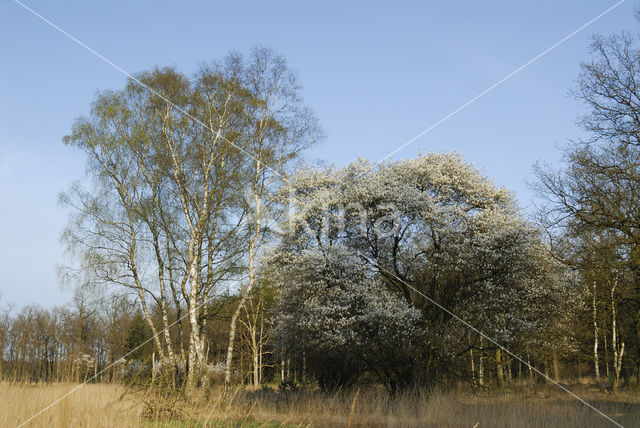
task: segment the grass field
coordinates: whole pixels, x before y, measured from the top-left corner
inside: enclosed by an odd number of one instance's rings
[[[358,426],[441,427],[606,427],[614,424],[567,394],[547,386],[513,388],[496,392],[471,393],[462,391],[433,393],[411,392],[392,398],[382,390],[370,389],[327,394],[316,391],[275,392],[270,390],[257,392],[236,390],[230,399],[224,400],[218,392],[212,391],[188,403],[176,399],[159,397],[147,391],[134,391],[117,385],[89,384],[76,391],[24,425],[31,427],[292,427]],[[73,389],[77,385],[17,385],[1,384],[0,389],[0,427],[17,426],[57,399]],[[640,427],[640,393],[624,392],[613,395],[578,385],[574,391],[625,427]]]

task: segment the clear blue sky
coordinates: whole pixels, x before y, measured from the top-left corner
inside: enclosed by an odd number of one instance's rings
[[[172,65],[189,74],[203,61],[220,57],[230,50],[245,52],[258,43],[278,50],[299,73],[307,102],[315,110],[327,134],[327,140],[310,155],[341,166],[360,156],[376,161],[617,2],[613,1],[577,1],[343,2],[260,1],[214,2],[120,1],[99,2],[75,1],[62,2],[23,0],[26,4],[131,73],[159,65]],[[67,216],[57,205],[57,195],[84,174],[84,158],[60,142],[76,116],[85,113],[97,90],[121,88],[126,77],[10,0],[3,0],[0,4],[0,204],[0,302],[55,304],[66,302],[70,294],[60,292],[54,268],[65,259],[58,238]],[[573,123],[582,106],[566,95],[576,80],[579,61],[588,59],[591,34],[638,29],[632,13],[637,4],[629,0],[394,157],[413,157],[418,152],[457,150],[498,182],[514,190],[524,208],[529,207],[532,196],[525,183],[532,178],[531,165],[538,159],[557,162],[560,156],[553,145],[581,135]]]

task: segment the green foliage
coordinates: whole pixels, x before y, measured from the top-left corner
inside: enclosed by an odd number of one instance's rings
[[[152,335],[148,325],[143,315],[140,311],[137,311],[131,322],[131,326],[127,335],[125,345],[125,351],[128,360],[137,360],[146,362],[150,362],[153,350],[153,340],[149,340]]]

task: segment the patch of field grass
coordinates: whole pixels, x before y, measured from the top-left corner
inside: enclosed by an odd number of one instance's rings
[[[212,390],[189,402],[178,398],[156,397],[149,391],[133,391],[117,385],[90,384],[73,393],[28,423],[27,427],[164,427],[168,428],[189,427],[199,428],[212,427],[364,427],[368,426],[413,427],[577,427],[611,427],[613,423],[566,393],[545,385],[521,385],[497,391],[474,392],[462,390],[431,392],[416,390],[393,396],[378,388],[328,393],[315,390],[304,390],[278,392],[273,390],[249,391],[238,389],[230,397],[223,397],[219,390]],[[41,385],[37,386],[0,384],[0,427],[15,427],[73,389],[76,385]],[[610,394],[585,385],[574,385],[570,389],[625,427],[640,426],[640,393],[629,391]],[[147,412],[150,407],[159,411]]]
[[[258,421],[251,419],[246,419],[231,421],[200,420],[184,421],[156,421],[143,423],[141,426],[147,428],[241,428],[292,428],[299,427],[299,425],[276,422],[268,422]]]

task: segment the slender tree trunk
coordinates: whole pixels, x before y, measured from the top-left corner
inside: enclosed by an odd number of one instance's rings
[[[522,378],[522,362],[520,359],[518,362],[518,379],[521,380]]]
[[[615,300],[615,291],[618,284],[618,276],[616,273],[611,289],[611,300],[612,322],[612,346],[613,352],[614,378],[613,388],[614,392],[617,391],[619,384],[619,378],[622,366],[622,357],[623,359],[625,345],[622,340],[618,346],[618,334],[616,320],[617,316]]]
[[[552,351],[553,374],[554,380],[557,382],[561,381],[560,380],[559,367],[558,354],[556,348],[554,347]]]
[[[254,305],[253,300],[249,299],[247,304],[245,304],[245,311],[246,321],[241,321],[246,330],[245,338],[247,337],[249,353],[251,354],[251,375],[250,382],[254,390],[258,389],[260,385],[260,349],[261,351],[259,340],[258,322],[261,305],[261,300],[259,300],[258,305]],[[246,306],[251,306],[249,311]]]
[[[303,350],[302,359],[302,383],[305,384],[306,384],[306,354]]]
[[[262,300],[261,298],[255,306],[251,300],[251,312],[245,311],[247,315],[247,326],[249,331],[250,347],[253,361],[252,368],[252,382],[254,390],[260,389],[261,341],[261,333],[258,326],[262,304]]]
[[[287,358],[286,363],[286,375],[287,379],[291,379],[291,369],[290,358]]]
[[[607,337],[607,324],[605,319],[605,324],[603,330],[604,338],[605,358],[605,367],[607,379],[610,379],[609,358],[609,349]]]
[[[156,240],[154,244],[157,257],[159,286],[161,295],[160,298],[160,305],[163,327],[163,332],[169,360],[169,364],[173,365],[175,360],[170,336],[168,315],[167,310],[167,300],[165,282],[164,273],[165,269],[160,252],[159,246]],[[161,364],[165,362],[162,360]]]
[[[263,334],[264,330],[264,316],[262,316],[261,319],[260,331],[259,342],[259,383],[262,384],[263,376],[263,354],[264,336]]]
[[[500,387],[504,385],[504,379],[503,364],[502,359],[501,350],[502,349],[498,348],[495,353],[496,367],[496,377],[498,386]]]
[[[595,281],[593,281],[593,292],[592,301],[593,317],[594,339],[594,347],[593,349],[595,374],[596,380],[600,380],[599,364],[598,351],[598,335],[597,314],[596,295],[597,290],[597,286]]]
[[[478,381],[479,385],[484,386],[484,354],[483,343],[483,339],[481,336],[480,341],[480,347],[481,349],[479,357],[478,379]]]
[[[231,318],[229,336],[229,341],[227,351],[225,374],[225,392],[228,392],[230,386],[232,369],[232,363],[236,330],[237,324],[237,320],[240,314],[241,310],[244,305],[247,297],[243,295]]]
[[[152,372],[151,383],[154,384],[155,384],[156,367],[156,363],[155,350],[152,354]]]
[[[475,372],[474,357],[473,353],[473,349],[471,347],[470,352],[470,359],[471,379],[471,384],[475,386],[476,379]]]
[[[285,377],[285,360],[283,356],[281,359],[281,382],[285,382],[286,378]]]
[[[255,390],[256,390],[260,388],[259,375],[259,357],[258,353],[254,353],[253,358],[253,386]]]
[[[189,255],[189,280],[191,289],[189,295],[189,305],[188,309],[189,313],[190,334],[188,358],[188,367],[186,391],[187,395],[193,395],[197,386],[198,378],[200,373],[203,349],[202,350],[203,343],[200,337],[200,326],[198,320],[199,298],[199,289],[196,258],[197,254],[196,244],[198,241],[198,236],[192,235],[190,240],[188,253]]]
[[[144,294],[141,286],[138,289],[138,296],[140,299],[142,310],[146,320],[151,330],[153,336],[153,340],[154,344],[158,350],[161,358],[164,358],[164,352],[160,340],[160,336],[158,332],[154,322],[151,314],[148,308]]]
[[[545,375],[544,379],[545,383],[547,382],[550,377],[549,374],[549,360],[548,356],[546,356],[544,362],[544,375]]]
[[[257,189],[257,182],[262,170],[258,161],[256,176],[254,184],[253,194],[255,206],[255,220],[254,229],[249,244],[249,264],[248,266],[249,282],[245,290],[241,292],[242,296],[238,305],[232,317],[230,328],[225,375],[225,391],[229,390],[233,355],[233,344],[235,336],[237,320],[239,315],[255,285],[256,280],[255,263],[257,254],[257,248],[261,235],[261,217],[262,213],[260,196]]]

